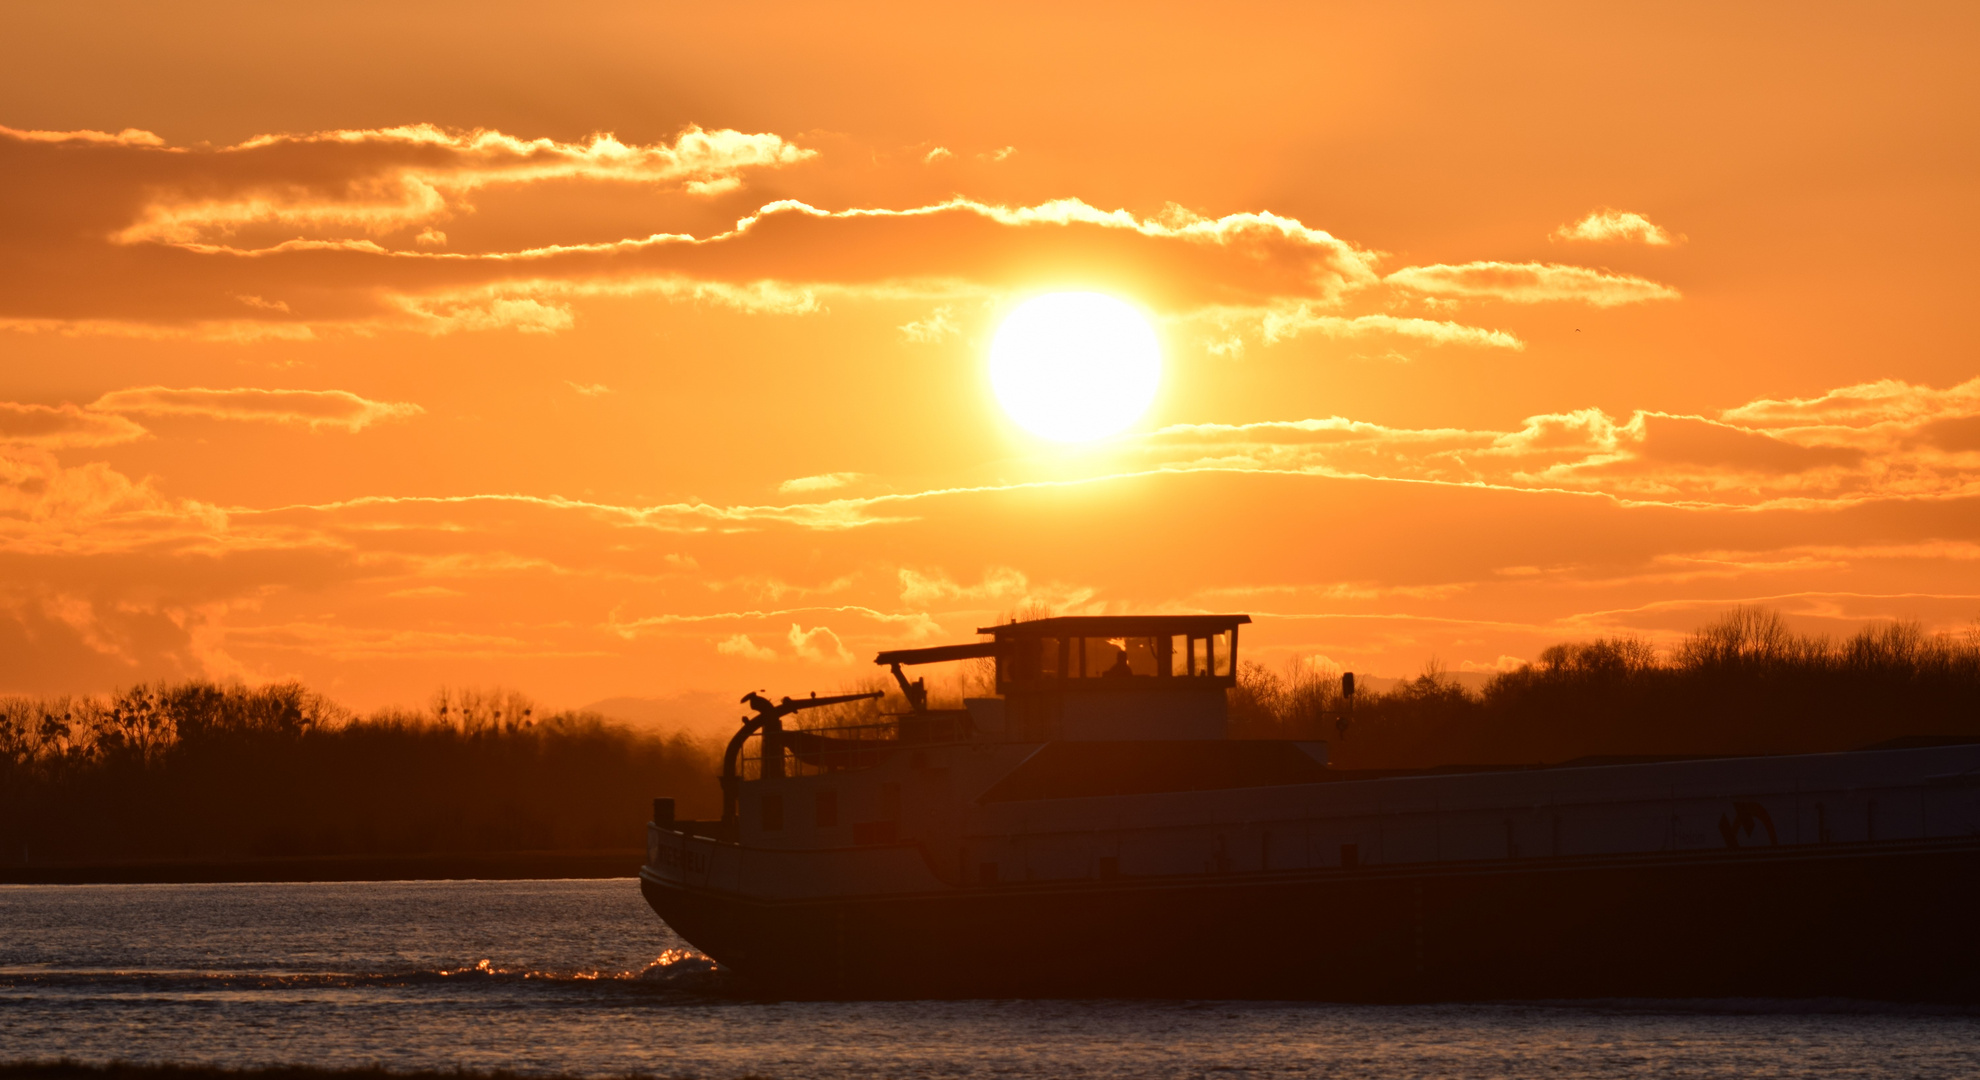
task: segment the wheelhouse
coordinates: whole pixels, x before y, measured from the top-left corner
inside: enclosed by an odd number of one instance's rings
[[[1113,680],[1171,680],[1176,688],[1235,685],[1237,627],[1250,619],[1242,614],[1205,616],[1160,616],[1062,617],[1007,624],[978,630],[995,638],[999,694],[1033,693],[1089,689],[1144,689],[1149,684]]]
[[[1235,685],[1239,626],[1251,621],[1246,615],[1052,617],[979,628],[991,640],[968,644],[882,652],[875,663],[891,667],[912,708],[926,712],[926,691],[921,680],[908,681],[902,666],[981,658],[995,659],[997,698],[967,700],[968,722],[976,738],[998,742],[1217,739],[1225,737],[1226,690]]]

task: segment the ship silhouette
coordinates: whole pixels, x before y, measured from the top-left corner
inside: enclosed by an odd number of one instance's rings
[[[982,628],[986,641],[880,653],[909,705],[900,715],[806,725],[805,715],[879,695],[744,700],[753,710],[724,755],[720,821],[675,821],[670,799],[656,799],[640,886],[652,908],[690,943],[770,994],[826,998],[1133,996],[1369,1000],[1678,996],[1973,997],[1980,982],[1980,745],[1905,745],[1843,753],[1370,772],[1329,768],[1327,743],[1227,738],[1227,707],[1244,615],[1049,617]],[[906,666],[993,659],[997,695],[938,710]]]

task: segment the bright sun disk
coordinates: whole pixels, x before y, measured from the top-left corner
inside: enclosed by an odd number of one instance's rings
[[[1160,347],[1153,328],[1137,308],[1115,297],[1093,292],[1061,292],[1036,297],[1018,306],[1002,323],[990,347],[990,375],[996,397],[1011,418],[1025,429],[1044,438],[1070,442],[1097,439],[1123,431],[1146,411],[1157,393],[1161,372]]]

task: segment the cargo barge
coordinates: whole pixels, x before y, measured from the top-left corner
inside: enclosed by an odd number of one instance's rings
[[[989,641],[879,654],[908,699],[907,712],[870,725],[801,726],[805,715],[851,698],[747,699],[754,708],[725,755],[721,821],[674,821],[669,800],[656,800],[640,882],[651,907],[687,941],[770,994],[824,998],[1161,996],[1371,1001],[1605,997],[1832,996],[1941,1000],[1980,997],[1980,745],[1905,745],[1843,753],[1368,773],[1328,767],[1326,743],[1226,738],[1226,695],[1235,682],[1239,615],[1048,618],[984,628]],[[904,666],[960,661],[995,662],[997,695],[939,711]]]

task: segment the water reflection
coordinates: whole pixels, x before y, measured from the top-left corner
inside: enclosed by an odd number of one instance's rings
[[[653,919],[630,881],[272,884],[268,885],[0,887],[0,1058],[380,1065],[398,1069],[462,1067],[595,1075],[1007,1077],[1299,1077],[1892,1075],[1946,1077],[1980,1075],[1980,1022],[1970,1010],[1830,1002],[1666,1002],[1388,1007],[1202,1002],[952,1002],[806,1003],[757,1000]],[[1178,941],[1177,963],[1214,962],[1214,951]],[[1018,957],[1012,963],[1051,963],[1050,957]]]

